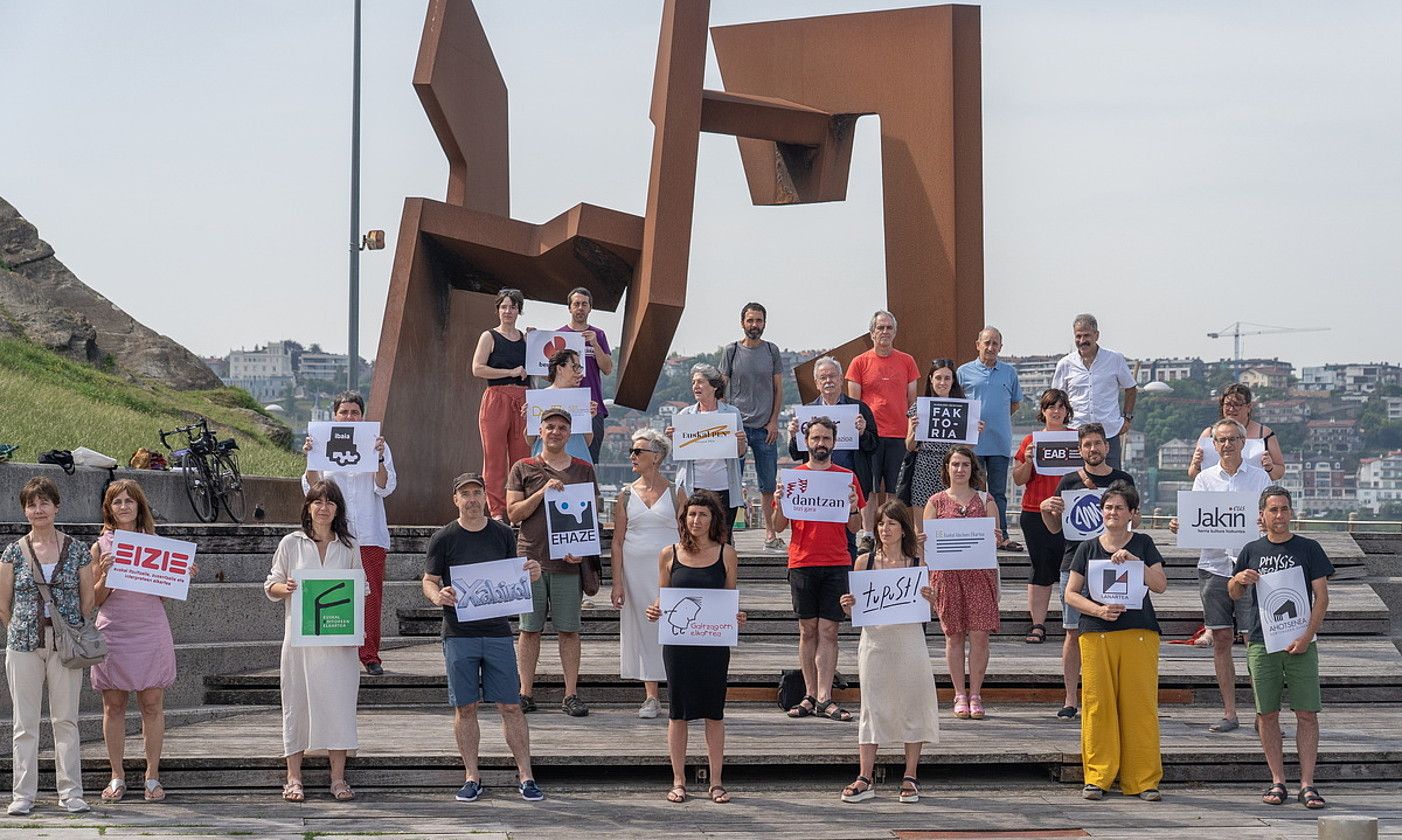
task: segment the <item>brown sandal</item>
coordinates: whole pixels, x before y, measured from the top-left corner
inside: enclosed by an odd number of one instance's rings
[[[730,796],[724,787],[720,785],[713,785],[707,790],[710,798],[713,803],[722,804],[730,802]]]
[[[285,801],[299,803],[304,801],[304,792],[302,784],[299,780],[295,781],[289,780],[284,786],[282,793],[282,797]]]
[[[349,801],[354,800],[355,796],[350,786],[344,779],[333,781],[330,786],[330,791],[334,798],[339,801]]]
[[[688,800],[687,788],[683,785],[676,785],[671,788],[666,797],[667,801],[680,804]]]

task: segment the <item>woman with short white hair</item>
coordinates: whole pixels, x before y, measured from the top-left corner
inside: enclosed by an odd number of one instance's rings
[[[678,411],[679,415],[702,413],[723,413],[733,415],[736,429],[736,456],[732,458],[689,460],[680,461],[675,484],[686,494],[703,489],[715,492],[726,512],[724,542],[733,543],[732,532],[738,509],[744,505],[741,475],[747,440],[742,430],[740,410],[725,401],[726,383],[718,369],[712,365],[699,363],[692,367],[691,382],[695,403]],[[670,425],[664,433],[669,439],[672,435],[673,429]]]

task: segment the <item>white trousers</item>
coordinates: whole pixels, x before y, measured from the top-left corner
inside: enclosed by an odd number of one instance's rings
[[[53,646],[52,628],[46,628],[45,638],[46,646],[31,652],[6,651],[6,675],[13,707],[13,798],[32,801],[37,797],[39,776],[38,751],[42,698],[47,684],[52,728],[54,733],[57,787],[60,800],[83,797],[78,720],[80,695],[84,669],[70,669],[63,666]]]

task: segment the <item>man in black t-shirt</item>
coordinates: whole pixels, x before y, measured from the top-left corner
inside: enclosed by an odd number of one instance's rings
[[[453,500],[460,517],[438,530],[429,541],[422,585],[425,598],[443,609],[442,633],[450,702],[454,709],[454,733],[465,768],[466,781],[455,797],[460,801],[475,801],[483,791],[478,765],[480,733],[476,710],[479,701],[495,703],[501,716],[505,739],[517,763],[520,795],[530,802],[544,798],[535,782],[530,764],[528,727],[521,707],[516,657],[509,620],[504,616],[474,621],[458,621],[456,609],[460,594],[452,585],[452,568],[518,557],[513,529],[486,516],[487,494],[482,476],[467,472],[454,480]],[[541,576],[540,564],[523,558],[522,568],[533,582]]]
[[[1318,713],[1322,707],[1316,635],[1325,617],[1329,600],[1327,581],[1335,570],[1318,542],[1291,533],[1292,505],[1290,493],[1279,484],[1265,488],[1260,497],[1261,520],[1267,535],[1246,545],[1238,556],[1227,590],[1234,600],[1248,599],[1254,621],[1248,644],[1248,664],[1257,711],[1259,735],[1272,777],[1272,785],[1263,793],[1262,802],[1279,805],[1288,797],[1279,717],[1282,692],[1287,686],[1297,721],[1296,741],[1300,770],[1299,801],[1311,810],[1325,807],[1325,801],[1312,784],[1319,739]],[[1280,582],[1265,597],[1264,617],[1256,599],[1264,575]],[[1270,623],[1273,637],[1290,640],[1282,649],[1268,653],[1263,619]]]
[[[1061,494],[1068,491],[1106,488],[1116,481],[1124,481],[1134,486],[1134,479],[1127,473],[1111,466],[1106,462],[1109,446],[1103,426],[1098,423],[1084,423],[1078,427],[1078,446],[1084,465],[1081,469],[1063,476],[1054,493],[1041,503],[1040,510],[1044,525],[1052,533],[1063,533],[1064,501]],[[1064,705],[1057,714],[1058,718],[1068,721],[1076,717],[1080,669],[1079,630],[1080,612],[1066,604],[1065,593],[1075,552],[1081,541],[1066,538],[1058,588],[1061,598],[1062,624],[1065,634],[1062,657],[1065,698]],[[1098,504],[1086,504],[1082,510],[1086,516],[1093,516],[1099,523],[1100,509]],[[1135,511],[1135,525],[1139,517]]]

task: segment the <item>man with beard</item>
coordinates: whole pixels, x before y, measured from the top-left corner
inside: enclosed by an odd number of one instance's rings
[[[809,461],[795,469],[802,471],[836,471],[850,476],[851,486],[849,517],[847,523],[794,520],[788,555],[788,572],[792,602],[799,625],[799,665],[805,682],[805,695],[799,704],[788,710],[788,716],[795,718],[817,715],[844,722],[852,720],[851,713],[837,705],[831,695],[838,654],[838,626],[845,616],[840,603],[841,596],[849,591],[847,576],[853,566],[848,549],[849,534],[859,528],[865,497],[854,473],[832,463],[831,458],[836,439],[836,424],[828,417],[817,417],[810,421],[806,435]],[[781,531],[790,525],[779,501],[791,490],[786,486],[780,488],[774,507],[775,528]]]
[[[1094,422],[1081,424],[1078,429],[1079,450],[1084,463],[1083,467],[1062,477],[1054,493],[1039,505],[1043,522],[1051,533],[1062,533],[1065,505],[1061,494],[1066,491],[1104,489],[1119,479],[1133,485],[1135,480],[1127,473],[1107,463],[1108,445],[1103,425]],[[1080,612],[1066,603],[1065,592],[1069,579],[1072,560],[1081,541],[1068,538],[1061,566],[1059,591],[1061,599],[1063,628],[1065,632],[1062,655],[1065,702],[1057,714],[1058,718],[1069,721],[1077,715],[1080,668],[1079,628]]]
[[[741,322],[744,338],[725,347],[722,353],[720,371],[727,384],[726,391],[729,403],[739,409],[748,447],[754,454],[756,479],[762,497],[766,549],[783,550],[786,545],[776,532],[771,513],[777,467],[777,439],[778,417],[782,403],[782,362],[779,348],[773,343],[762,339],[767,317],[766,307],[756,302],[749,302],[742,307]],[[744,467],[742,454],[740,469]]]
[[[1099,423],[1106,430],[1108,447],[1107,461],[1113,468],[1121,467],[1123,434],[1130,429],[1136,397],[1136,383],[1122,354],[1098,344],[1099,334],[1097,318],[1085,312],[1073,320],[1073,336],[1076,350],[1058,361],[1050,386],[1065,391],[1068,395],[1077,424]],[[1119,403],[1123,389],[1123,409]]]

